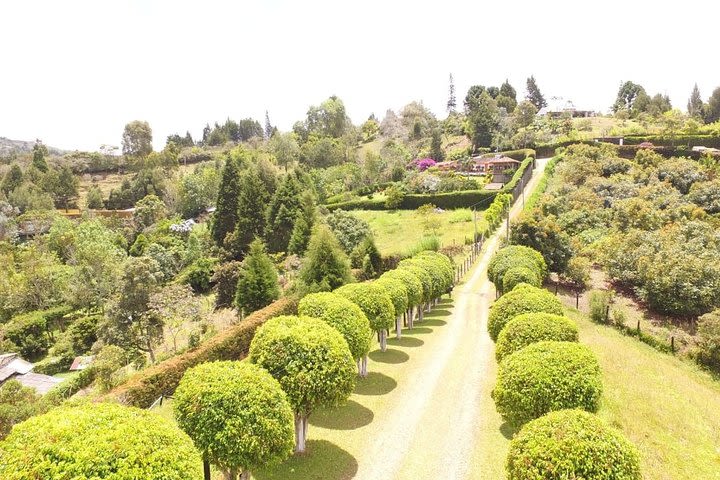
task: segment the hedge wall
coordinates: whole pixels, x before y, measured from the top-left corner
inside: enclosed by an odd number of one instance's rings
[[[720,148],[720,136],[714,135],[677,135],[671,138],[670,137],[653,135],[628,135],[624,137],[624,145],[637,145],[644,142],[649,142],[657,146],[668,146],[685,147],[689,150],[694,146],[703,146],[715,148]]]
[[[189,368],[204,362],[220,360],[238,360],[244,358],[247,354],[256,329],[269,319],[279,315],[296,313],[297,303],[294,299],[283,298],[268,306],[251,314],[235,326],[231,327],[208,340],[195,349],[152,366],[132,377],[124,384],[111,391],[108,395],[130,405],[146,408],[161,395],[169,395],[173,393],[184,373]]]
[[[447,209],[461,208],[468,207],[477,203],[486,201],[488,205],[491,200],[496,196],[497,191],[475,190],[462,191],[430,194],[407,194],[400,205],[399,209],[415,209],[422,205],[430,203],[440,208]],[[351,210],[387,210],[384,199],[362,199],[326,205],[326,208],[331,211],[336,209]]]
[[[527,148],[525,149],[520,149],[500,152],[494,153],[488,153],[481,156],[484,158],[489,158],[493,157],[497,155],[505,156],[513,159],[522,161],[528,157],[536,157],[536,150]]]

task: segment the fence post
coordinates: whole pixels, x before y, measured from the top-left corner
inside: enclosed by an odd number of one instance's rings
[[[638,320],[637,323],[637,334],[639,338],[640,335],[640,320]]]
[[[671,349],[672,353],[675,353],[675,343],[674,336],[671,336]]]
[[[605,318],[606,324],[608,324],[610,323],[609,318],[609,313],[610,307],[608,306],[610,305],[606,306]]]

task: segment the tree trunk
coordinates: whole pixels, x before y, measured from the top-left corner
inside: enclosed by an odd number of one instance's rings
[[[396,337],[399,341],[401,339],[402,335],[401,330],[402,332],[402,317],[401,315],[396,317]]]
[[[382,352],[385,352],[387,349],[387,331],[383,329],[379,332],[380,338],[380,347]]]
[[[307,424],[307,416],[297,413],[295,415],[295,441],[296,439],[295,453],[304,453],[306,446]]]
[[[203,460],[203,464],[204,480],[211,480],[210,465],[209,461],[207,460]]]
[[[368,355],[366,354],[361,360],[361,376],[363,377],[367,377],[368,373]]]
[[[149,354],[152,365],[153,364],[157,361],[156,360],[155,355],[152,346],[151,341],[148,340],[147,345],[147,350]]]
[[[421,322],[423,321],[424,311],[424,305],[420,305],[419,307],[418,305],[418,321]]]

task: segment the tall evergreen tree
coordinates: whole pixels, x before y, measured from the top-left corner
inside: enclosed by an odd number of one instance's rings
[[[23,173],[20,167],[17,163],[13,163],[3,179],[2,184],[0,184],[0,190],[7,195],[21,185],[23,181]]]
[[[264,210],[270,200],[270,194],[255,168],[250,168],[241,174],[239,185],[237,220],[232,238],[226,246],[232,253],[233,258],[240,259],[247,253],[250,243],[257,237],[262,237],[265,226]]]
[[[698,86],[699,85],[695,84],[693,89],[689,100],[687,105],[688,115],[696,119],[702,119],[703,111],[703,103]]]
[[[436,128],[432,132],[431,136],[430,157],[434,160],[438,162],[443,161],[445,157],[445,154],[442,148],[442,141],[440,129]]]
[[[260,239],[255,239],[250,245],[248,255],[242,263],[238,278],[236,294],[236,306],[248,313],[255,311],[268,305],[278,298],[280,294],[277,271],[271,260],[265,251],[265,247]]]
[[[304,192],[301,198],[301,209],[295,222],[288,247],[288,252],[297,255],[303,255],[307,248],[316,219],[316,209],[313,195],[309,192]]]
[[[539,110],[548,105],[544,97],[541,93],[534,77],[535,76],[530,76],[527,80],[526,89],[527,87],[527,92],[526,99],[530,101],[535,106],[537,110]]]
[[[720,86],[713,91],[713,93],[709,99],[707,104],[704,109],[705,121],[707,123],[713,123],[720,120]]]
[[[346,255],[340,246],[338,241],[326,225],[318,225],[310,240],[300,273],[300,279],[306,289],[311,292],[330,291],[343,285],[351,280],[351,275],[349,261]]]
[[[240,184],[239,168],[236,159],[228,154],[223,170],[218,192],[212,232],[213,239],[218,246],[222,246],[227,234],[234,232],[237,221]]]
[[[35,140],[37,141],[33,147],[33,154],[32,165],[42,172],[48,172],[48,165],[46,161],[45,157],[48,153],[47,147],[39,140]]]
[[[287,251],[289,243],[297,216],[301,208],[300,201],[301,187],[294,174],[290,174],[285,176],[275,193],[267,209],[265,231],[265,236],[269,251],[274,253]]]
[[[56,202],[57,206],[61,206],[66,210],[73,204],[78,197],[79,185],[79,180],[68,166],[63,166],[58,175],[54,190],[52,194]]]
[[[265,116],[265,121],[264,130],[265,138],[268,139],[272,136],[273,130],[273,128],[270,122],[269,114],[267,110],[266,109]]]
[[[447,105],[447,110],[450,115],[456,111],[456,95],[455,90],[454,79],[452,73],[450,73],[449,80],[449,93]]]

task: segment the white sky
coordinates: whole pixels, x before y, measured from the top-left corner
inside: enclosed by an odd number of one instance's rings
[[[103,143],[119,145],[125,123],[135,119],[150,121],[156,148],[162,147],[168,134],[190,130],[196,139],[206,122],[253,117],[263,123],[266,108],[274,125],[285,131],[305,115],[308,107],[334,94],[340,96],[355,124],[374,112],[381,119],[387,108],[397,109],[413,100],[421,100],[441,118],[445,116],[449,72],[454,73],[459,107],[470,84],[499,85],[507,76],[522,97],[527,76],[534,74],[544,96],[562,95],[581,107],[606,111],[613,101],[621,79],[641,83],[649,93],[669,93],[674,106],[684,110],[693,85],[696,81],[705,100],[720,82],[720,68],[715,54],[719,39],[713,24],[720,8],[714,1],[612,0],[589,2],[551,0],[443,1],[293,1],[47,0],[2,0],[0,12],[0,136],[21,140],[42,139],[46,144],[67,149],[96,149]]]

